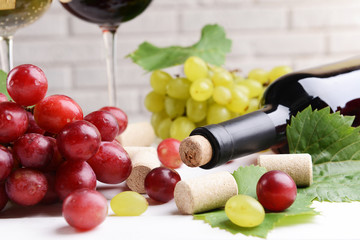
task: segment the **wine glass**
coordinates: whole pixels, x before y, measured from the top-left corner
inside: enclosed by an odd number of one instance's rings
[[[97,24],[102,31],[105,46],[107,71],[108,87],[109,105],[116,105],[116,52],[115,48],[116,34],[118,28],[121,23],[128,21],[136,17],[144,11],[148,7],[152,0],[59,0],[63,7],[75,16],[85,21]]]
[[[12,69],[13,65],[13,36],[17,29],[21,28],[30,24],[37,20],[46,10],[50,7],[52,0],[1,0],[0,5],[0,45],[1,69],[8,73]]]

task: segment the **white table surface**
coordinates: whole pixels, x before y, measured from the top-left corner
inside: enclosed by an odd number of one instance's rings
[[[83,232],[78,231],[69,226],[61,215],[61,203],[47,206],[39,205],[30,207],[8,206],[0,214],[0,240],[17,239],[107,239],[130,240],[154,239],[159,240],[189,239],[204,240],[214,239],[218,240],[237,239],[261,239],[254,237],[247,237],[241,234],[234,234],[215,228],[200,220],[193,220],[193,216],[180,215],[173,200],[165,204],[158,204],[150,200],[150,206],[143,215],[136,217],[122,217],[114,216],[109,205],[109,215],[103,223],[94,229]],[[340,239],[360,239],[360,202],[342,203],[314,202],[312,206],[321,214],[304,220],[298,224],[284,223],[272,230],[268,235],[267,239]],[[232,172],[240,165],[248,165],[254,163],[254,154],[212,170],[206,170],[195,168],[182,167],[178,171],[183,179],[224,170]],[[99,183],[98,188],[109,200],[118,193],[127,189],[124,183],[116,185],[106,185]]]

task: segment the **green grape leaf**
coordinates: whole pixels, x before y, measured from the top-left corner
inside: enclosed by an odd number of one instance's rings
[[[254,198],[257,198],[256,191],[256,186],[258,181],[263,174],[266,173],[266,169],[262,167],[251,165],[252,166],[240,167],[232,174],[237,182],[239,194],[249,195],[250,196]]]
[[[10,98],[10,96],[9,96],[7,91],[6,84],[7,73],[1,70],[0,71],[0,93],[1,93],[5,94],[8,98],[9,100]]]
[[[227,38],[223,27],[216,25],[206,25],[201,32],[201,37],[199,41],[193,45],[188,47],[174,46],[166,47],[162,48],[155,46],[148,42],[143,42],[138,48],[138,49],[128,55],[133,61],[147,71],[151,71],[183,64],[188,57],[193,56],[197,56],[201,58],[205,61],[216,66],[224,65],[226,53],[230,52],[232,42]]]
[[[312,216],[318,214],[310,206],[313,198],[303,193],[298,193],[296,200],[287,210],[278,213],[270,212],[266,213],[264,221],[258,227],[248,228],[240,227],[232,223],[228,218],[224,210],[222,209],[194,215],[194,219],[198,220],[202,220],[208,223],[214,228],[218,228],[226,230],[234,234],[241,233],[248,236],[253,236],[265,238],[271,229],[272,230],[279,222],[286,222],[288,217],[295,217]],[[239,187],[239,194],[246,194],[256,198],[256,184],[259,179],[266,171],[264,168],[256,166],[247,166],[245,167],[241,167],[233,173],[233,175]]]
[[[312,111],[311,106],[304,110],[291,119],[291,123],[287,128],[287,135],[290,153],[309,153],[312,157],[313,165],[313,178],[314,182],[310,187],[298,190],[320,201],[331,201],[335,202],[352,201],[360,201],[360,161],[360,137],[359,132],[360,128],[351,127],[354,117],[344,116],[338,112],[330,113],[330,108],[326,108]]]

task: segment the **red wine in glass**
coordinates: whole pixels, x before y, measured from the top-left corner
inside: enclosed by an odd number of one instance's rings
[[[116,105],[116,100],[115,67],[116,65],[115,60],[115,37],[116,31],[119,25],[132,19],[139,15],[148,7],[152,0],[60,0],[60,2],[65,9],[75,16],[83,20],[99,25],[102,30],[107,54],[106,60],[107,62],[108,86],[109,98],[109,105]]]

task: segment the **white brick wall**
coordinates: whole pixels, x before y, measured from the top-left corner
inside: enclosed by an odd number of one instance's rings
[[[232,51],[228,56],[225,66],[230,69],[238,68],[246,72],[255,67],[262,67],[268,69],[276,65],[285,64],[297,69],[338,60],[358,54],[360,50],[360,0],[354,0],[180,0],[153,0],[152,5],[139,17],[120,26],[117,37],[118,57],[118,78],[117,87],[120,107],[128,113],[130,120],[148,117],[149,115],[143,107],[143,98],[150,88],[149,75],[125,56],[137,48],[139,44],[145,40],[160,46],[179,45],[190,45],[198,40],[201,28],[206,24],[218,23],[226,29],[227,34],[233,41]],[[44,68],[49,80],[49,94],[57,93],[66,94],[78,101],[86,113],[99,108],[107,104],[107,87],[102,37],[98,27],[80,20],[72,16],[61,7],[58,0],[54,0],[50,10],[37,22],[26,28],[19,30],[15,37],[15,64],[32,63]],[[169,70],[174,73],[179,72],[179,67]]]

